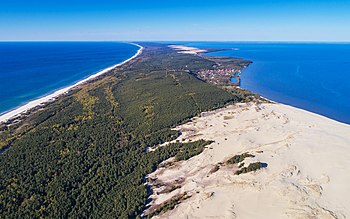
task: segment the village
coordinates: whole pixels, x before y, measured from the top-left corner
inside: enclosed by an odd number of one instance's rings
[[[235,68],[222,68],[218,69],[209,69],[201,70],[197,73],[197,77],[204,81],[215,84],[220,85],[240,86],[240,77],[241,71]]]

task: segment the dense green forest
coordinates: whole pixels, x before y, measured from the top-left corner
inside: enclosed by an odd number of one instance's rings
[[[147,148],[176,138],[180,133],[171,129],[204,111],[221,107],[226,104],[245,100],[252,95],[244,91],[234,90],[230,91],[202,82],[189,72],[212,68],[216,63],[212,60],[198,56],[179,54],[162,44],[144,43],[143,53],[137,58],[102,77],[75,89],[66,95],[27,116],[0,126],[0,148],[6,149],[0,155],[0,218],[135,218],[141,214],[147,202],[149,192],[145,184],[145,176],[155,170],[160,162],[174,156],[179,160],[187,159],[200,153],[209,142],[201,141],[186,143],[176,142],[147,153]]]

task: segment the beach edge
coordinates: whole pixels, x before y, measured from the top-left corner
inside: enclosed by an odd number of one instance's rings
[[[144,48],[140,45],[136,43],[134,43],[128,42],[128,44],[134,45],[138,47],[140,47],[139,48],[135,54],[131,57],[122,62],[106,68],[92,75],[73,84],[66,87],[60,89],[42,97],[40,97],[25,104],[11,110],[1,115],[0,116],[0,124],[5,123],[11,119],[12,119],[19,116],[24,113],[28,112],[28,111],[45,103],[47,103],[55,100],[60,96],[65,94],[69,92],[69,91],[77,86],[81,85],[99,77],[114,69],[123,65],[129,62],[139,56]]]

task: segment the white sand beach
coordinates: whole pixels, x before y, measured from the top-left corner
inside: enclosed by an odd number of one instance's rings
[[[191,197],[183,201],[174,209],[154,218],[230,218],[249,219],[256,218],[263,219],[304,218],[350,218],[350,125],[340,123],[322,116],[289,106],[281,104],[266,103],[262,104],[248,103],[246,104],[233,105],[212,112],[202,113],[201,117],[194,118],[191,122],[177,127],[183,133],[178,139],[194,140],[203,139],[215,141],[200,154],[186,161],[179,162],[172,166],[160,168],[148,176],[166,185],[177,185],[176,189],[168,193],[159,194],[167,186],[155,187],[150,206],[157,206],[179,194],[187,193]],[[252,158],[247,158],[243,161],[245,166],[257,161],[266,163],[268,167],[252,172],[236,175],[235,171],[239,168],[237,164],[226,165],[225,161],[235,156],[247,152],[256,156]],[[213,171],[215,166],[219,167],[218,171]]]
[[[192,47],[185,46],[181,45],[170,45],[169,47],[174,49],[178,51],[178,53],[185,54],[192,54],[197,55],[199,53],[203,53],[208,51],[206,50],[200,49]]]
[[[103,70],[97,73],[92,75],[87,78],[80,81],[70,86],[68,86],[59,90],[58,90],[53,93],[43,97],[39,98],[6,113],[2,115],[0,115],[0,123],[5,122],[10,119],[20,115],[35,107],[39,106],[47,102],[52,101],[57,98],[57,97],[66,93],[73,88],[77,86],[85,83],[110,71],[117,67],[118,67],[130,61],[135,58],[142,53],[143,47],[139,45],[134,43],[130,43],[140,48],[135,55],[121,63],[114,65]]]

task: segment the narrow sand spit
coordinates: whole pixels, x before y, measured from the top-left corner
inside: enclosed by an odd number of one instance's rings
[[[170,199],[175,196],[186,192],[191,197],[185,200],[174,209],[154,218],[233,218],[248,219],[257,218],[261,219],[306,218],[350,218],[350,126],[329,119],[318,115],[282,104],[264,104],[258,105],[249,103],[229,107],[208,113],[202,113],[201,117],[193,119],[191,122],[178,127],[183,133],[178,140],[187,139],[195,140],[200,139],[215,140],[201,154],[192,158],[169,167],[164,167],[149,175],[149,179],[154,179],[159,186],[153,186],[154,192],[150,205],[154,207]],[[239,165],[226,165],[225,161],[235,155],[245,153],[255,154],[255,158],[247,158],[243,161],[246,167],[249,163],[258,161],[266,163],[267,167],[254,172],[238,175],[234,175]],[[163,188],[172,187],[168,193],[162,193]],[[220,170],[213,171],[216,164]]]
[[[8,112],[2,115],[0,115],[0,123],[5,122],[8,120],[20,115],[26,112],[31,109],[41,105],[48,102],[55,100],[58,97],[68,92],[73,88],[77,86],[85,83],[102,75],[107,73],[115,68],[120,66],[130,61],[135,58],[142,53],[142,51],[143,47],[139,45],[134,43],[130,43],[140,48],[135,55],[121,63],[115,65],[107,68],[97,73],[92,75],[87,78],[80,81],[70,86],[68,86],[59,90],[58,90],[53,93],[48,95],[32,101],[26,104]]]
[[[192,47],[190,47],[179,45],[170,45],[169,47],[174,49],[178,51],[178,53],[185,54],[192,54],[197,55],[195,54],[207,52],[207,50],[200,49]]]

